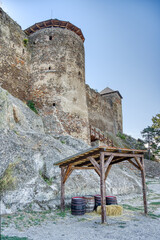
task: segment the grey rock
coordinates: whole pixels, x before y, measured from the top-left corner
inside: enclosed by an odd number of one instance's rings
[[[54,163],[78,152],[86,149],[90,147],[82,141],[69,136],[61,136],[49,134],[45,134],[41,118],[37,115],[19,100],[13,97],[4,90],[0,89],[0,104],[1,108],[0,113],[0,137],[1,141],[0,148],[0,178],[3,179],[8,168],[12,166],[10,174],[13,179],[13,185],[8,188],[1,191],[1,197],[3,204],[3,213],[8,212],[15,212],[19,209],[31,208],[33,210],[38,211],[44,209],[53,209],[60,204],[60,170]],[[132,171],[122,165],[113,166],[106,183],[107,194],[127,194],[133,192],[139,192],[141,188],[140,178]],[[66,199],[69,204],[71,196],[91,194],[98,194],[100,191],[100,180],[97,174],[93,171],[85,171],[75,170],[66,182]],[[13,108],[17,112],[18,123],[13,113]]]

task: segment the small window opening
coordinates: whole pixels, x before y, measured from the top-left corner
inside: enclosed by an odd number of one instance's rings
[[[79,77],[81,74],[80,70],[78,73]]]
[[[49,40],[52,40],[52,36],[49,36]]]
[[[25,51],[24,48],[22,52],[24,55]]]
[[[55,105],[57,104],[53,103],[53,107],[57,106]]]
[[[35,40],[33,43],[34,44],[36,44]]]
[[[49,70],[51,70],[51,67],[49,67]]]

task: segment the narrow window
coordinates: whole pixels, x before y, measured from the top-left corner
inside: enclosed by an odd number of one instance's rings
[[[51,70],[51,67],[49,67],[49,70]]]
[[[80,70],[78,73],[79,77],[81,74]]]
[[[24,48],[22,52],[24,55],[25,51]]]
[[[52,36],[49,36],[49,40],[52,40]]]
[[[55,105],[57,104],[53,103],[53,107],[57,106]]]

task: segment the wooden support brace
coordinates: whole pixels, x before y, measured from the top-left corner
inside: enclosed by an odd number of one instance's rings
[[[105,223],[106,221],[106,206],[105,191],[105,178],[104,163],[104,152],[100,152],[100,181],[101,197],[101,219],[102,223]]]
[[[104,167],[105,171],[106,171],[109,165],[113,159],[114,157],[112,154],[107,160],[104,165]]]
[[[143,198],[144,206],[144,213],[147,214],[148,212],[147,205],[146,190],[145,174],[144,160],[143,156],[141,159],[142,168],[141,172],[142,182]]]
[[[64,211],[65,207],[65,189],[64,180],[65,168],[63,167],[61,167],[61,211]]]
[[[133,165],[139,170],[140,170],[140,169],[139,165],[138,165],[131,160],[132,159],[128,159],[129,162]]]
[[[105,173],[105,181],[109,173],[112,166],[113,165],[109,165]]]
[[[134,157],[141,171],[142,171],[143,167],[141,163],[137,157]]]
[[[70,165],[67,166],[69,167],[67,167],[65,172],[64,175],[63,183],[65,183],[68,177],[69,177],[73,170],[72,167],[71,163]]]
[[[99,165],[93,157],[88,157],[88,158],[94,167],[95,167],[96,171],[100,177],[100,166]]]

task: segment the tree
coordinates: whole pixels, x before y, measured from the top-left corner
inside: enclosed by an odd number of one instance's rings
[[[145,143],[147,143],[148,147],[149,160],[151,156],[151,152],[156,155],[160,157],[160,114],[156,114],[156,116],[154,117],[152,117],[152,122],[153,122],[152,126],[149,126],[146,128],[141,132],[142,136],[144,139]]]
[[[148,126],[147,128],[143,128],[145,129],[141,132],[143,139],[144,137],[144,142],[148,145],[148,149],[149,159],[150,161],[151,149],[151,148],[154,144],[155,133],[155,129],[152,127]]]
[[[152,123],[153,121],[152,127],[156,129],[160,128],[160,114],[156,114],[156,116],[154,117],[152,117]]]

